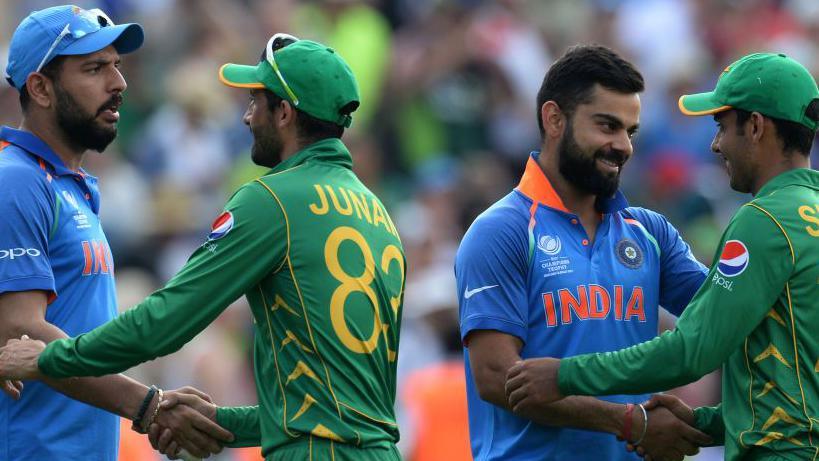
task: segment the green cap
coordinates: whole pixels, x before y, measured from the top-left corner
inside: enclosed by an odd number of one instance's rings
[[[266,88],[292,104],[298,109],[316,118],[349,128],[352,122],[351,113],[357,108],[360,102],[358,88],[354,75],[346,62],[333,49],[319,43],[307,40],[299,40],[273,52],[272,59],[264,59],[256,66],[233,64],[224,64],[219,71],[219,80],[230,87],[258,89]]]
[[[753,112],[758,112],[769,117],[800,123],[812,130],[817,130],[817,121],[807,115],[806,111],[810,103],[819,96],[819,90],[813,77],[804,66],[784,54],[762,53],[754,53],[746,56],[728,66],[721,75],[714,90],[710,92],[681,96],[678,103],[680,109],[684,114],[694,116],[712,114],[735,108]]]

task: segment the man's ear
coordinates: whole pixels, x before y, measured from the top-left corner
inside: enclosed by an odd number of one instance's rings
[[[288,100],[282,99],[279,104],[279,115],[275,119],[276,123],[281,127],[283,127],[293,123],[295,123],[295,118],[297,115],[296,111],[292,104]]]
[[[43,108],[48,108],[53,104],[54,86],[53,81],[41,73],[37,72],[34,72],[28,75],[23,91],[27,91],[30,99],[33,103]]]
[[[545,102],[541,107],[541,115],[543,126],[542,127],[547,138],[559,138],[563,133],[567,122],[566,115],[555,101],[550,100]]]
[[[766,128],[766,120],[764,116],[758,112],[752,112],[747,123],[750,125],[747,127],[750,131],[750,135],[751,139],[755,142],[759,142],[763,136],[765,132]]]

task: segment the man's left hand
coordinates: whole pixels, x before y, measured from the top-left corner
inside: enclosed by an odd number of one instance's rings
[[[560,393],[558,385],[558,372],[560,365],[560,359],[548,358],[537,358],[519,361],[508,370],[505,391],[509,405],[515,413],[525,412],[533,407],[539,407],[566,397]]]
[[[0,347],[0,379],[5,380],[17,380],[40,379],[43,377],[38,367],[38,360],[46,345],[43,341],[29,339],[27,335],[23,335],[21,339],[10,339],[5,346]]]

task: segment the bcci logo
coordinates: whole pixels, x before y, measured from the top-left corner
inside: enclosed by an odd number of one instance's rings
[[[621,263],[627,267],[634,269],[639,268],[643,262],[643,253],[639,246],[633,241],[627,238],[619,241],[616,247],[616,253]]]
[[[561,250],[561,243],[559,237],[553,237],[549,235],[545,235],[540,237],[538,241],[537,247],[542,251],[548,255],[554,255],[558,254]]]

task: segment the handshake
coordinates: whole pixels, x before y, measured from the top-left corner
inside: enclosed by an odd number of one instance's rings
[[[713,444],[712,438],[694,427],[695,419],[693,410],[678,398],[672,395],[656,394],[648,401],[638,406],[628,406],[620,430],[616,432],[618,439],[626,442],[626,450],[633,451],[648,461],[678,461],[689,455],[694,455],[699,452],[699,448]],[[505,391],[508,404],[516,415],[532,420],[538,412],[542,412],[544,406],[564,398],[559,389],[558,382],[559,359],[549,358],[537,358],[517,362],[507,373]]]
[[[153,387],[145,397],[137,415],[123,415],[135,419],[133,430],[148,435],[153,448],[172,459],[185,459],[206,458],[213,454],[221,452],[223,445],[234,440],[234,435],[216,423],[216,406],[208,395],[192,387],[185,386],[177,390],[162,392]],[[49,380],[39,372],[37,359],[45,348],[45,342],[30,339],[24,334],[21,339],[10,339],[5,347],[0,348],[0,389],[15,400],[20,398],[23,391],[22,379],[40,379],[53,386],[60,381]],[[94,396],[88,396],[86,391],[84,398],[74,395],[70,396],[98,406]],[[105,409],[113,412],[112,408]]]

